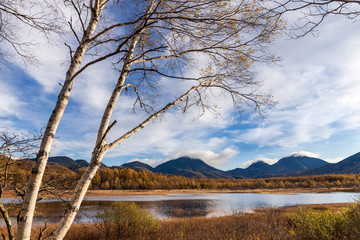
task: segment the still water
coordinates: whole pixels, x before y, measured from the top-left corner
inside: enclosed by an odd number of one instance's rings
[[[351,202],[359,198],[359,193],[339,192],[332,192],[330,193],[304,193],[282,194],[237,193],[224,193],[180,194],[156,195],[118,196],[89,197],[85,199],[76,220],[77,222],[92,221],[96,219],[95,215],[110,206],[113,202],[120,201],[132,201],[147,209],[156,217],[161,219],[173,217],[187,217],[204,216],[206,217],[228,215],[236,211],[250,212],[257,208],[266,208],[312,204],[337,203]],[[39,202],[37,208],[39,213],[36,219],[39,222],[43,222],[47,217],[50,222],[56,222],[61,216],[63,212],[63,208],[61,203],[50,200]]]

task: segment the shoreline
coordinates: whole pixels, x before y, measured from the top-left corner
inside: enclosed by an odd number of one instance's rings
[[[248,193],[271,194],[280,194],[303,193],[318,193],[341,192],[359,192],[359,190],[354,188],[315,188],[311,189],[303,188],[294,188],[290,189],[243,189],[239,190],[223,189],[171,189],[167,190],[163,189],[151,190],[90,190],[86,193],[86,197],[93,196],[120,196],[153,195],[157,195],[180,194],[198,194],[235,193]]]
[[[247,193],[270,194],[281,194],[304,193],[319,193],[342,192],[358,192],[360,193],[359,189],[353,188],[280,188],[278,189],[241,189],[237,190],[225,189],[166,189],[144,190],[88,190],[85,197],[102,196],[126,196],[149,195],[157,195],[180,194],[214,194],[221,193],[219,194],[234,193]],[[14,192],[9,190],[5,190],[3,194],[3,198],[15,198],[16,196]],[[70,197],[72,191],[66,189],[69,193],[64,195],[64,197]],[[48,195],[44,197],[53,197]]]

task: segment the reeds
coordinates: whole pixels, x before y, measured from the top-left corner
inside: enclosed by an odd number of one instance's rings
[[[269,211],[254,213],[236,213],[229,216],[209,218],[202,217],[173,219],[160,221],[159,227],[154,231],[148,232],[145,234],[137,233],[133,233],[133,235],[122,238],[111,238],[111,236],[107,236],[106,239],[118,239],[151,240],[163,239],[169,240],[171,239],[194,240],[212,239],[210,240],[236,239],[240,240],[245,239],[251,240],[262,239],[266,240],[269,239],[276,240],[297,239],[293,232],[289,226],[289,219],[287,215],[280,211],[276,210],[269,210]],[[105,239],[103,233],[97,230],[96,224],[74,224],[71,228],[65,239],[68,240]]]
[[[104,222],[83,223],[73,224],[64,240],[103,240],[107,239],[156,240],[221,240],[304,240],[351,240],[360,239],[360,204],[356,203],[348,207],[338,207],[334,209],[323,206],[277,209],[270,209],[258,210],[253,213],[243,213],[239,212],[228,216],[207,218],[206,217],[184,218],[176,218],[158,221],[156,227],[145,231],[139,230],[129,231],[125,234],[120,234],[116,231],[103,231]],[[39,226],[33,229],[33,239],[37,239],[39,232]],[[55,226],[49,225],[48,229],[45,233],[44,240]],[[0,233],[6,234],[6,229],[2,226]]]

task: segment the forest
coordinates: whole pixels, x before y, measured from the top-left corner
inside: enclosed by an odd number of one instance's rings
[[[324,188],[332,189],[349,188],[355,190],[360,186],[360,175],[356,174],[340,174],[294,177],[282,177],[251,179],[208,179],[188,178],[180,176],[168,175],[146,171],[138,171],[128,168],[101,168],[95,175],[91,184],[90,189],[95,190],[127,190],[186,189],[234,190],[261,189],[289,189],[302,188],[311,189]],[[43,186],[55,186],[59,190],[64,189],[68,190],[72,189],[85,170],[85,168],[81,169],[76,173],[60,165],[48,165],[43,182]],[[29,175],[29,170],[31,166],[31,162],[27,161],[20,161],[16,164],[11,166],[10,177],[11,187],[18,187],[25,186]]]
[[[138,190],[142,189],[146,190],[155,189],[226,189],[234,190],[255,189],[268,189],[311,188],[358,188],[360,181],[360,176],[355,174],[335,175],[326,175],[299,177],[282,177],[259,179],[203,179],[189,178],[142,171],[138,172],[132,169],[101,169],[95,176],[92,182],[92,189],[125,189]]]

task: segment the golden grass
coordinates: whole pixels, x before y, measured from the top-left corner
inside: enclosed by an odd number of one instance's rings
[[[297,212],[297,207],[287,207],[276,209],[259,209],[252,213],[235,213],[229,216],[207,218],[203,217],[170,219],[159,221],[159,227],[153,231],[143,235],[139,233],[135,233],[131,236],[120,238],[109,238],[112,239],[152,240],[175,240],[179,239],[186,240],[203,240],[207,239],[212,240],[271,240],[298,240],[302,239],[292,223],[292,218]],[[100,230],[101,228],[95,223],[73,224],[64,240],[101,240],[110,239]],[[322,213],[330,211],[334,213],[342,213],[349,209],[350,204],[318,204],[306,206],[311,212]],[[39,231],[39,226],[33,229],[33,239],[37,239]],[[45,240],[47,235],[51,232],[54,226],[50,225],[45,235]],[[6,232],[5,226],[0,229],[0,234]]]
[[[237,213],[230,216],[207,218],[203,217],[174,219],[160,221],[160,227],[146,235],[136,234],[130,237],[120,238],[111,238],[115,239],[154,240],[161,239],[168,240],[172,239],[193,240],[202,240],[208,239],[212,240],[237,239],[246,239],[250,240],[261,239],[267,240],[268,239],[276,240],[297,239],[293,234],[288,224],[288,217],[283,211],[273,210],[255,213]],[[103,234],[94,223],[88,223],[86,224],[74,224],[69,231],[65,239],[68,240],[76,240],[105,239]]]

